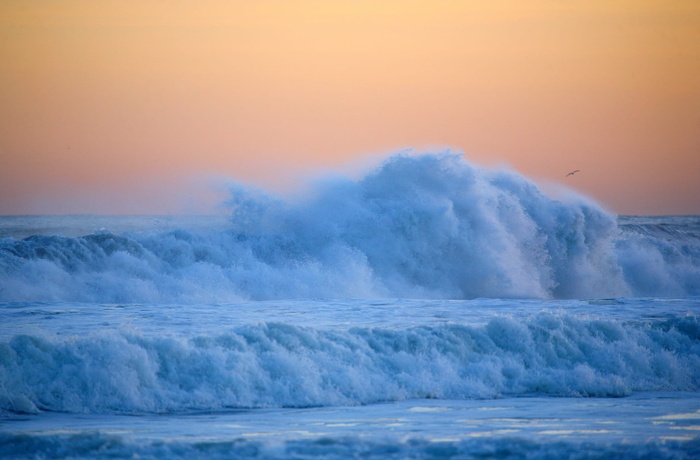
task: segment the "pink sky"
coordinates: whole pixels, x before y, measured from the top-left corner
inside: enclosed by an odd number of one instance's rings
[[[202,191],[201,177],[217,175],[278,188],[307,171],[338,168],[364,156],[412,148],[422,151],[438,146],[463,151],[472,162],[485,165],[506,165],[539,182],[562,182],[620,214],[700,214],[700,3],[695,0],[625,1],[572,0],[568,1],[319,0],[201,1],[11,0],[0,3],[0,214],[51,213],[162,213],[193,210],[192,189]],[[578,175],[563,178],[572,169],[582,169]]]

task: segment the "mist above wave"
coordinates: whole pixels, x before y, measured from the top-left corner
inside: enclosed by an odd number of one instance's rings
[[[333,178],[320,183],[303,198],[288,200],[238,185],[231,188],[231,223],[227,230],[205,233],[182,230],[147,233],[99,233],[76,238],[45,236],[0,240],[0,300],[54,300],[120,302],[222,302],[243,299],[370,297],[457,298],[489,297],[510,298],[576,298],[636,295],[687,295],[700,293],[700,242],[694,239],[668,240],[645,234],[619,231],[614,217],[583,197],[566,203],[547,197],[531,182],[515,172],[474,167],[457,154],[395,155],[360,180]]]

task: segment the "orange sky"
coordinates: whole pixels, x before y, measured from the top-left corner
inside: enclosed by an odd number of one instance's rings
[[[216,174],[270,186],[288,183],[294,175],[313,169],[338,167],[364,155],[444,145],[462,151],[474,162],[486,165],[507,165],[538,181],[562,181],[621,214],[700,214],[700,3],[696,0],[625,1],[592,0],[482,1],[404,0],[258,0],[254,1],[6,0],[0,4],[0,214],[33,213],[162,213],[179,211],[194,177]],[[582,172],[565,180],[564,175],[575,168]]]

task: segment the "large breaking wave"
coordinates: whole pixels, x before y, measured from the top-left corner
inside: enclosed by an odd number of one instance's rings
[[[567,204],[544,195],[532,182],[514,172],[477,168],[455,154],[395,155],[361,180],[337,179],[325,181],[303,199],[286,201],[246,187],[233,187],[231,201],[232,213],[230,229],[206,234],[183,231],[120,234],[98,233],[81,237],[35,236],[22,240],[0,239],[0,301],[192,302],[248,299],[362,297],[467,298],[479,297],[520,298],[572,298],[665,295],[694,295],[700,293],[700,240],[694,235],[670,238],[617,227],[616,219],[586,199]]]

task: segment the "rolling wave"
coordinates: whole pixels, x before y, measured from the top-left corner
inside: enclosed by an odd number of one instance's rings
[[[273,323],[241,326],[224,333],[183,338],[143,335],[122,331],[96,333],[83,336],[55,336],[17,335],[0,345],[0,408],[7,411],[35,413],[41,410],[80,413],[154,413],[243,408],[348,405],[421,398],[465,399],[538,394],[552,396],[624,396],[636,391],[700,391],[700,324],[694,315],[650,323],[629,323],[579,318],[563,314],[540,314],[523,321],[499,316],[480,326],[452,324],[398,329],[374,328],[355,328],[347,330],[328,330]]]

